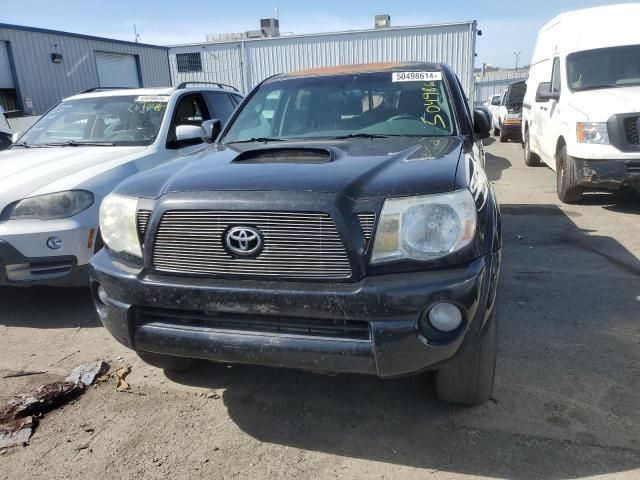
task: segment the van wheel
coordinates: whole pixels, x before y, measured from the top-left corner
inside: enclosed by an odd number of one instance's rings
[[[566,146],[563,146],[558,153],[556,173],[557,183],[557,194],[559,199],[564,203],[578,203],[582,198],[583,190],[581,185],[579,184],[575,168],[575,162],[573,158],[567,154]]]
[[[138,351],[137,354],[141,360],[154,367],[170,371],[185,371],[190,369],[195,363],[195,359],[147,352]]]
[[[525,165],[532,167],[536,167],[540,165],[540,157],[536,154],[530,151],[530,139],[528,127],[525,131],[524,146],[524,161]]]
[[[469,406],[477,406],[488,401],[493,391],[497,351],[497,317],[496,313],[497,305],[495,307],[482,333],[482,337],[476,346],[471,350],[460,353],[452,360],[440,367],[436,374],[436,392],[439,399],[445,402]]]

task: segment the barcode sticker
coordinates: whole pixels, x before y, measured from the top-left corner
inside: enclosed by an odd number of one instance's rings
[[[441,72],[429,71],[425,71],[421,72],[392,72],[392,82],[420,81],[438,81],[442,80],[442,76]]]
[[[136,102],[142,102],[167,103],[169,100],[169,96],[162,95],[158,96],[147,95],[143,96],[139,96],[136,98]]]

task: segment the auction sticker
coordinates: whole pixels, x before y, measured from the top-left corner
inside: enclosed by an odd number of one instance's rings
[[[437,81],[442,80],[442,76],[441,72],[429,71],[424,71],[420,72],[392,72],[392,82],[420,81]]]
[[[161,103],[168,103],[169,100],[169,96],[164,95],[160,96],[144,95],[146,96],[139,96],[136,98],[136,102],[143,102],[148,103],[146,102]]]

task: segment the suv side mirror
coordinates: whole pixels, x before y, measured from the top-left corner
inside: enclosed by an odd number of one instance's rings
[[[221,121],[218,119],[213,119],[204,121],[201,126],[201,138],[203,142],[209,143],[213,143],[221,131],[222,127]]]
[[[551,92],[551,82],[542,82],[537,86],[536,94],[535,98],[536,102],[547,102],[551,100],[559,100],[560,96],[560,92]]]
[[[201,127],[193,125],[177,125],[175,131],[175,138],[177,142],[185,142],[197,139],[200,140],[201,131]]]
[[[491,124],[488,112],[484,109],[480,108],[476,108],[473,113],[474,131],[474,136],[475,140],[479,140],[490,137]]]

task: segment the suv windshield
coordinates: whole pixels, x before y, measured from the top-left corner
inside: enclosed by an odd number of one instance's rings
[[[567,56],[567,66],[568,84],[573,91],[589,90],[593,89],[622,87],[632,85],[640,85],[640,45],[625,46],[596,49],[574,53]]]
[[[410,76],[404,72],[398,72],[394,75],[390,72],[384,72],[330,76],[302,77],[265,82],[248,100],[223,138],[222,143],[249,141],[253,139],[293,139],[330,138],[354,136],[449,136],[455,133],[454,121],[447,93],[440,72],[431,72],[427,75]],[[412,80],[420,76],[423,80]]]
[[[109,96],[63,101],[51,110],[30,129],[20,140],[20,144],[33,145],[47,145],[66,144],[73,145],[92,144],[130,146],[151,144],[157,136],[166,109],[169,96]]]

